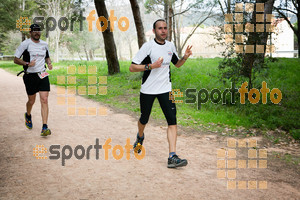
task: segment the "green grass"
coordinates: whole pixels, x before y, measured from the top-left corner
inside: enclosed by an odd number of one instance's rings
[[[177,103],[177,116],[178,124],[191,127],[195,129],[201,129],[222,132],[222,128],[227,127],[234,129],[241,127],[249,128],[272,129],[279,128],[291,132],[293,137],[299,139],[299,131],[300,127],[299,120],[299,89],[298,84],[300,76],[298,71],[300,64],[300,59],[294,59],[280,58],[278,62],[269,63],[269,68],[263,72],[254,80],[254,87],[260,90],[262,81],[266,81],[271,91],[274,88],[279,88],[283,95],[280,104],[276,105],[271,102],[268,94],[267,98],[268,104],[262,104],[261,101],[257,104],[252,104],[246,99],[246,105],[239,104],[239,92],[237,95],[237,100],[234,105],[230,104],[222,105],[222,103],[214,104],[210,101],[201,105],[201,109],[197,110],[197,103],[193,104]],[[186,96],[184,91],[188,88],[196,88],[197,92],[204,87],[210,93],[214,88],[218,88],[221,92],[225,89],[231,87],[230,83],[220,81],[219,77],[218,64],[221,60],[219,57],[214,59],[189,59],[185,65],[178,69],[173,66],[171,68],[173,89],[180,89],[184,94],[184,98],[178,98],[185,101]],[[108,95],[90,95],[86,97],[111,105],[117,108],[124,108],[139,115],[139,92],[141,81],[141,73],[131,73],[128,69],[131,61],[120,61],[120,65],[121,73],[113,76],[108,76]],[[108,72],[106,62],[92,61],[65,61],[54,64],[54,70],[49,71],[51,84],[56,84],[56,76],[67,76],[67,65],[76,65],[97,66],[98,72],[97,76],[107,76]],[[15,73],[19,71],[23,68],[10,62],[0,62],[0,67]],[[156,101],[152,110],[152,118],[165,121],[163,114],[157,101]],[[81,75],[77,74],[77,85],[88,85],[88,75]],[[242,82],[235,86],[240,87]],[[229,100],[229,95],[225,98]]]
[[[296,166],[297,166],[298,169],[300,169],[300,165],[299,167],[300,161],[300,157],[296,156],[286,153],[284,153],[272,152],[272,155],[284,161],[288,164],[292,164]]]

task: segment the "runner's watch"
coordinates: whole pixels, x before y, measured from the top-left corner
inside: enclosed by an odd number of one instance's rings
[[[150,65],[151,64],[146,64],[145,67],[146,72],[147,71],[152,69]]]

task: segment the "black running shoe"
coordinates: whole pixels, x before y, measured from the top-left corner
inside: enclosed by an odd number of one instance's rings
[[[139,136],[139,133],[137,133],[137,138],[133,146],[134,152],[139,153],[141,152],[143,142],[144,138],[144,134],[142,138]]]
[[[174,155],[170,158],[168,158],[168,166],[166,167],[171,168],[182,167],[187,165],[188,163],[186,159],[180,159],[176,154]]]

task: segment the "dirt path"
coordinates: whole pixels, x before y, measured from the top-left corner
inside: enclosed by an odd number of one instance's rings
[[[130,159],[126,161],[126,153],[121,160],[114,160],[111,149],[118,144],[124,148],[128,137],[133,145],[136,134],[136,120],[129,115],[116,113],[109,109],[107,116],[67,116],[67,106],[57,104],[56,87],[52,86],[49,102],[50,106],[49,125],[53,134],[44,138],[39,136],[41,127],[40,106],[38,97],[32,113],[34,126],[32,130],[28,130],[24,125],[24,116],[26,96],[22,79],[0,69],[0,146],[0,199],[7,199],[147,199],[300,199],[299,185],[300,187],[299,171],[294,170],[278,161],[268,157],[268,167],[264,169],[237,169],[235,181],[267,181],[267,189],[227,189],[227,179],[221,179],[217,177],[217,149],[226,148],[226,138],[220,139],[213,135],[196,134],[192,137],[182,133],[178,138],[177,151],[180,156],[188,159],[189,163],[185,168],[171,169],[166,168],[168,152],[165,127],[156,126],[150,123],[146,130],[146,136],[144,144],[146,149],[146,156],[141,160],[136,159],[132,150],[130,154]],[[64,145],[69,145],[74,149],[78,145],[82,145],[87,150],[88,145],[94,145],[97,138],[102,146],[108,138],[112,139],[110,144],[112,148],[108,150],[108,160],[104,159],[104,149],[100,149],[99,160],[95,159],[95,149],[90,150],[90,159],[83,158],[79,160],[74,157],[66,161],[65,166],[62,166],[62,159],[54,160],[46,159],[42,160],[36,159],[33,155],[33,149],[37,145],[44,145],[48,150],[51,145],[60,144],[60,154]],[[99,107],[100,104],[77,96],[77,106],[88,107]],[[247,158],[247,149],[237,149],[238,158]],[[43,155],[50,156],[49,152]]]

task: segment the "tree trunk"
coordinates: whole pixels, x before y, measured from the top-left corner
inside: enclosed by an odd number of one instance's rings
[[[300,34],[297,39],[298,41],[298,58],[300,58],[300,38],[299,40],[300,36]]]
[[[260,33],[254,32],[250,32],[248,38],[247,45],[254,45],[254,53],[245,53],[243,57],[243,72],[241,72],[249,78],[249,89],[253,88],[252,87],[252,79],[253,81],[252,73],[255,61],[256,62],[264,62],[264,58],[265,54],[257,54],[255,53],[256,49],[256,44],[260,45],[264,45],[264,49],[266,49],[267,40],[268,38],[268,33],[266,32]],[[269,1],[261,0],[257,0],[256,3],[265,3],[264,10],[264,24],[266,24],[266,14],[272,14],[273,4],[274,4],[274,0],[267,0]],[[252,15],[251,24],[254,24],[254,28],[256,29],[256,5]]]
[[[273,7],[275,0],[269,0],[265,3],[264,12],[264,24],[271,24],[271,22],[266,22],[266,14],[272,14]],[[261,44],[264,44],[265,45],[264,49],[264,53],[266,49],[266,43],[267,45],[268,36],[271,34],[269,33],[265,30],[266,31],[261,34],[262,35],[261,40]],[[265,54],[264,55],[263,53],[261,58],[263,62],[264,60],[264,58]]]
[[[110,22],[108,21],[108,25],[107,29],[103,32],[102,33],[104,41],[105,50],[108,67],[108,73],[111,75],[115,74],[120,72],[120,68],[118,60],[116,47],[113,35],[113,32],[110,32]],[[103,16],[108,20],[108,15],[106,7],[104,0],[95,0],[95,5],[97,12],[98,16]],[[103,26],[102,22],[101,25],[102,26]]]
[[[177,39],[176,37],[177,43],[177,49],[178,55],[181,59],[182,55],[181,40],[181,35],[179,26],[180,16],[178,20],[176,23],[176,29],[177,33],[176,35]]]
[[[297,5],[297,24],[298,22],[296,33],[298,48],[298,58],[300,58],[300,24],[299,26],[300,20],[300,4],[297,0],[298,5],[297,3],[298,7]]]
[[[177,40],[176,31],[176,27],[175,29],[176,23],[175,17],[173,14],[172,18],[173,22],[172,29],[173,27],[173,34],[175,47],[177,50]]]
[[[80,55],[80,52],[77,52],[80,59],[81,61],[82,59]]]
[[[93,50],[91,48],[89,51],[89,56],[90,60],[94,60],[93,54]]]
[[[83,47],[84,47],[84,51],[86,56],[87,61],[89,61],[88,50],[87,52],[86,44],[84,44]]]
[[[173,22],[172,17],[173,19],[173,10],[171,2],[169,6],[169,10],[168,19],[169,17],[168,22],[168,36],[167,38],[170,42],[172,39],[172,35],[173,27],[172,29]]]
[[[182,55],[181,40],[181,35],[180,28],[179,28],[182,23],[181,24],[182,20],[182,16],[180,15],[176,17],[176,20],[174,15],[174,21],[176,28],[176,40],[177,44],[176,48],[177,48],[178,55],[181,59]],[[181,0],[181,4],[179,10],[179,12],[183,12],[182,11],[183,0]],[[175,29],[174,30],[175,32]]]
[[[146,41],[144,30],[144,29],[141,17],[140,10],[137,0],[130,0],[132,11],[134,18],[136,29],[137,33],[138,41],[139,48],[142,48],[141,47]]]
[[[230,14],[231,12],[231,0],[227,0],[227,14]]]
[[[22,32],[21,31],[22,42],[26,39],[26,35]],[[23,0],[22,3],[21,7],[22,5],[22,10],[24,13],[25,7],[25,0]]]
[[[26,35],[22,32],[21,31],[22,37],[22,41],[26,40]]]
[[[164,18],[167,23],[168,21],[168,9],[169,11],[168,6],[169,5],[168,0],[164,0]]]

